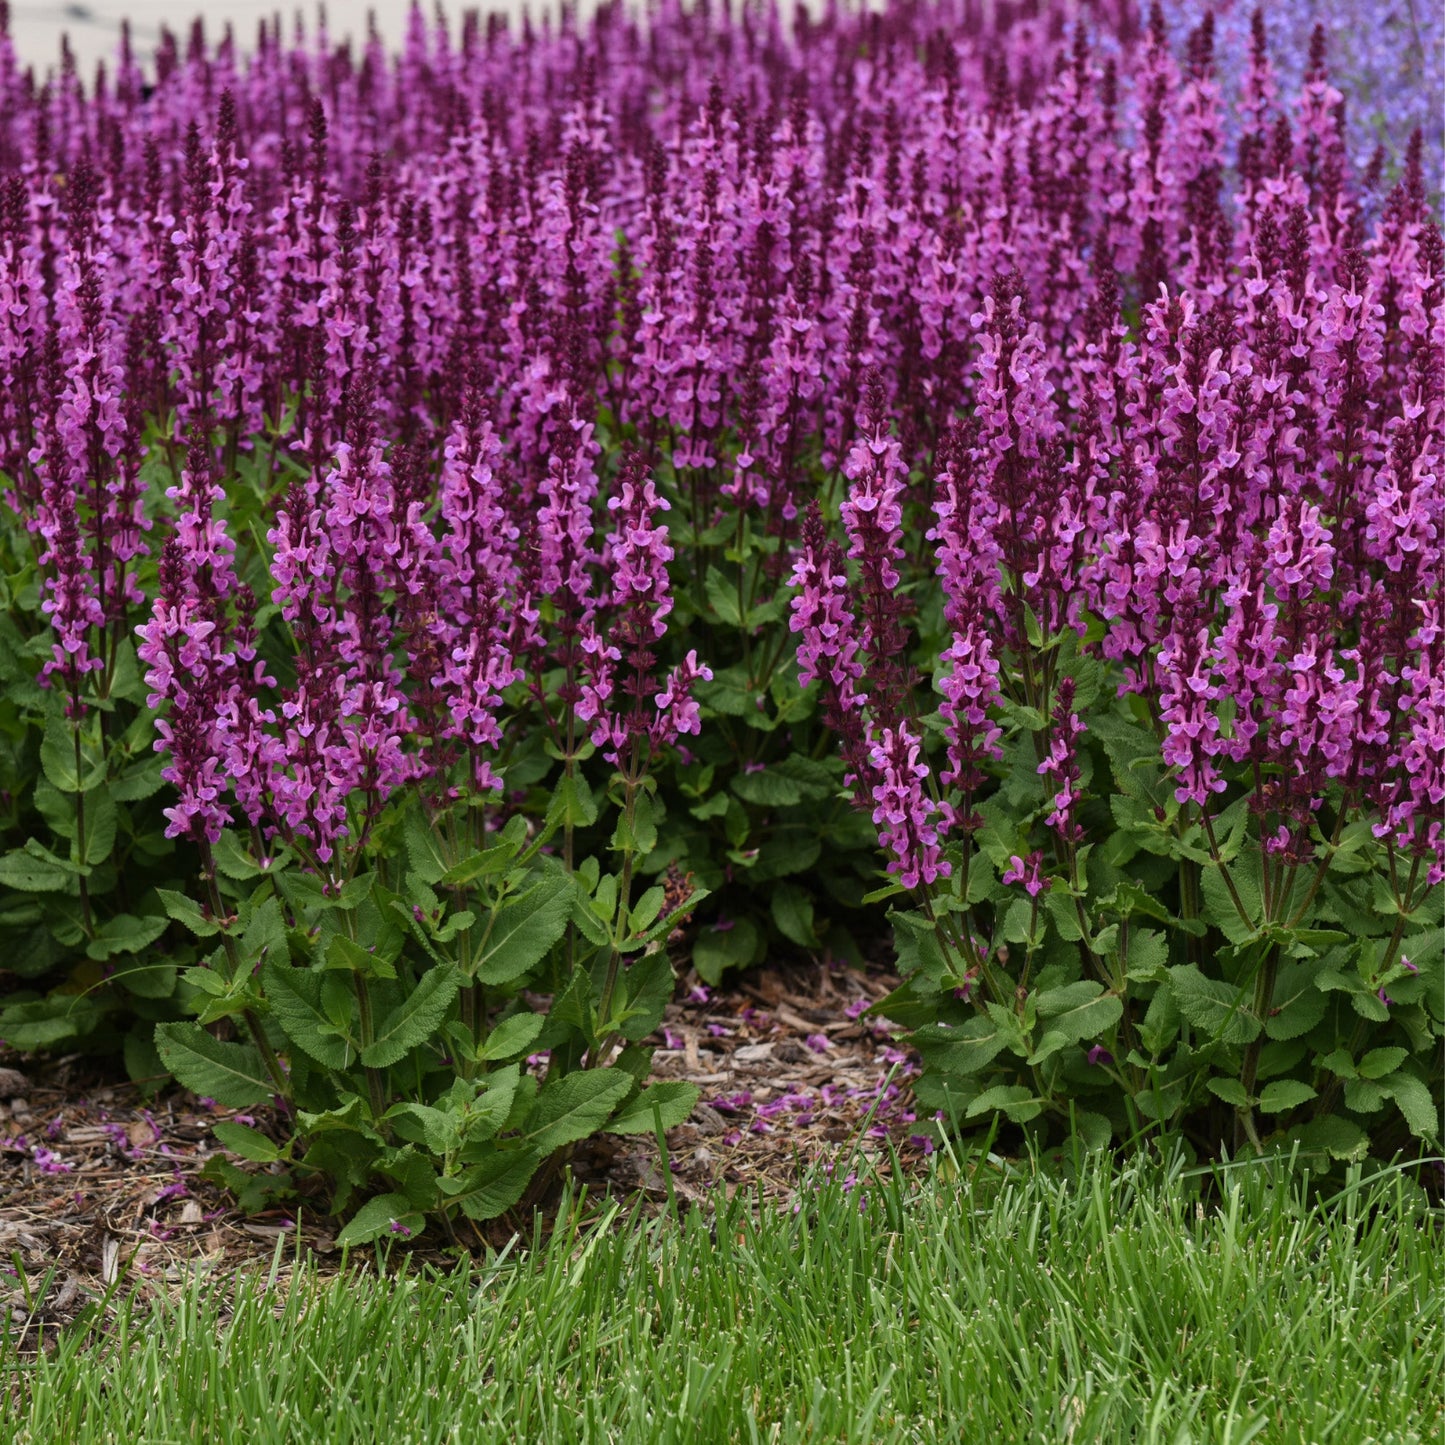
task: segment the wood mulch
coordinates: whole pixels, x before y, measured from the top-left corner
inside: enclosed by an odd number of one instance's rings
[[[278,1133],[269,1110],[237,1111],[208,1106],[181,1090],[151,1096],[82,1056],[39,1062],[0,1052],[0,1306],[34,1348],[116,1285],[151,1296],[177,1293],[198,1273],[223,1277],[240,1268],[290,1267],[303,1256],[325,1273],[339,1266],[335,1221],[301,1203],[249,1217],[200,1170],[222,1150],[212,1128],[228,1118]],[[932,1146],[919,1134],[909,1086],[916,1062],[897,1046],[888,1022],[859,1015],[898,982],[884,969],[821,968],[816,965],[769,967],[713,990],[687,976],[653,1039],[655,1077],[694,1081],[702,1097],[689,1120],[669,1132],[667,1172],[651,1138],[604,1136],[580,1144],[567,1168],[593,1200],[622,1197],[652,1212],[665,1206],[669,1182],[682,1205],[740,1191],[785,1203],[797,1194],[810,1165],[854,1173],[920,1164]],[[432,1231],[409,1248],[415,1261],[443,1264],[455,1256]],[[514,1221],[495,1221],[487,1237],[498,1245],[509,1236]]]

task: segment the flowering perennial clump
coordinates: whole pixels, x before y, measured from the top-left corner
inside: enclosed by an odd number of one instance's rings
[[[598,1127],[643,1130],[687,1113],[686,1093],[645,1087],[647,1038],[672,985],[667,940],[709,890],[726,902],[691,954],[704,977],[759,960],[772,942],[855,961],[887,895],[907,983],[886,1007],[915,1033],[927,1109],[1072,1131],[1092,1145],[1182,1123],[1231,1147],[1293,1136],[1347,1158],[1388,1103],[1408,1136],[1433,1137],[1439,1067],[1445,734],[1442,603],[1445,264],[1426,135],[1391,132],[1389,107],[1363,119],[1322,28],[1301,49],[1295,15],[1137,11],[1133,3],[897,6],[871,13],[655,4],[547,26],[415,21],[401,55],[260,28],[253,49],[166,34],[151,69],[126,44],[97,79],[23,74],[0,34],[0,419],[9,609],[0,666],[18,730],[7,771],[6,939],[39,989],[0,1010],[0,1032],[25,1048],[124,1029],[135,1068],[157,1062],[223,1103],[277,1097],[299,1123],[290,1162],[373,1199],[354,1238],[511,1208],[565,1145]]]

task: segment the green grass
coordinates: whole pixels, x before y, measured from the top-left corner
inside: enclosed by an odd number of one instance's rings
[[[600,1220],[442,1275],[403,1270],[317,1282],[303,1266],[284,1287],[274,1274],[193,1287],[172,1307],[116,1303],[106,1329],[79,1320],[46,1358],[17,1362],[12,1341],[0,1343],[11,1402],[0,1389],[0,1438],[8,1442],[262,1442],[682,1441],[1370,1441],[1440,1440],[1445,1359],[1445,1271],[1440,1220],[1398,1173],[1388,1172],[1307,1204],[1303,1181],[1255,1166],[1215,1174],[1215,1203],[1200,1203],[1197,1179],[1176,1170],[1087,1168],[1075,1182],[986,1166],[973,1179],[940,1175],[917,1188],[872,1184],[866,1201],[826,1184],[794,1215],[739,1202],[645,1223],[609,1209]]]

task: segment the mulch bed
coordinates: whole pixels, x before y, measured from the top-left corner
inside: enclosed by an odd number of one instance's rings
[[[188,1093],[172,1090],[153,1097],[80,1055],[41,1063],[0,1053],[0,1305],[36,1345],[117,1283],[151,1294],[175,1293],[197,1273],[224,1275],[237,1268],[270,1266],[280,1246],[286,1268],[302,1253],[324,1272],[339,1266],[335,1221],[303,1206],[248,1217],[200,1170],[222,1150],[212,1131],[217,1122],[233,1118],[271,1132],[269,1111],[241,1112],[204,1106]],[[672,1188],[683,1205],[742,1190],[785,1203],[797,1194],[807,1167],[889,1169],[895,1153],[905,1166],[921,1162],[932,1146],[916,1134],[909,1080],[917,1070],[885,1021],[858,1017],[898,981],[883,969],[819,968],[816,964],[767,968],[716,990],[685,978],[653,1042],[655,1076],[695,1082],[702,1096],[690,1119],[667,1134]],[[653,1139],[603,1136],[580,1144],[568,1169],[591,1198],[624,1197],[652,1211],[666,1204],[668,1183]],[[409,1250],[418,1262],[443,1263],[454,1256],[431,1233]],[[511,1233],[511,1222],[496,1221],[485,1237],[498,1245]]]

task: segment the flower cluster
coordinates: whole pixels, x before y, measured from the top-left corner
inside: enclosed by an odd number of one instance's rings
[[[791,614],[805,686],[818,679],[860,798],[878,797],[905,877],[930,871],[927,816],[973,835],[1011,706],[1038,720],[1052,831],[1075,837],[1084,794],[1076,754],[1088,707],[1063,698],[1059,677],[1021,662],[1070,630],[1156,721],[1179,801],[1208,809],[1233,767],[1258,775],[1256,810],[1293,856],[1330,789],[1344,790],[1398,846],[1438,868],[1440,454],[1445,257],[1426,182],[1436,139],[1389,130],[1395,106],[1346,110],[1350,74],[1383,75],[1363,40],[1302,33],[1298,6],[1137,11],[1127,4],[944,4],[785,22],[781,9],[606,11],[559,31],[418,23],[400,56],[297,42],[266,21],[252,49],[164,41],[153,78],[129,54],[89,92],[71,71],[49,86],[25,81],[0,35],[0,143],[12,160],[0,205],[0,463],[10,505],[33,534],[52,643],[42,680],[65,689],[73,714],[107,697],[143,610],[142,661],[165,713],[178,830],[211,836],[229,815],[280,833],[324,861],[402,786],[495,788],[510,700],[536,706],[570,758],[573,721],[612,759],[696,733],[705,665],[673,615],[673,574],[737,557],[739,616]],[[929,671],[941,696],[945,761],[933,776],[916,699]],[[930,658],[910,649],[936,576],[945,641]],[[1361,168],[1359,123],[1382,126],[1383,159]]]

